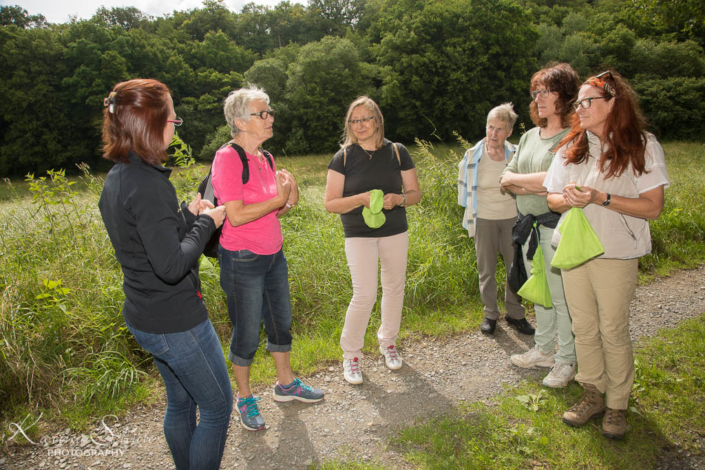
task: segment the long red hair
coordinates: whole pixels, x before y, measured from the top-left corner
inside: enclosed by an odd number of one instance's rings
[[[596,87],[600,95],[614,100],[613,106],[605,122],[601,138],[602,142],[607,144],[606,149],[600,156],[599,164],[601,173],[605,173],[605,179],[615,176],[620,176],[631,166],[636,176],[645,173],[646,123],[637,102],[636,94],[626,81],[616,71],[599,79],[592,77],[582,84]],[[566,164],[573,163],[579,164],[587,160],[589,149],[587,131],[581,128],[578,115],[574,114],[571,118],[571,129],[564,139],[558,144],[557,148],[572,142],[572,144],[565,152]],[[598,85],[605,82],[614,92],[614,97],[605,88]]]

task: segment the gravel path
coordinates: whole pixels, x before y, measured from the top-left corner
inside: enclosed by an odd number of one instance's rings
[[[222,468],[255,469],[304,468],[316,462],[324,462],[333,458],[375,462],[387,468],[408,468],[404,458],[387,445],[387,438],[399,427],[453,410],[461,402],[486,400],[502,392],[504,384],[515,384],[524,379],[540,381],[546,370],[522,370],[510,365],[509,355],[533,347],[533,339],[518,333],[500,319],[494,338],[488,338],[477,332],[441,340],[428,338],[399,346],[405,365],[396,373],[385,369],[381,356],[363,358],[362,365],[365,382],[359,386],[349,385],[343,380],[341,366],[329,367],[306,381],[325,390],[327,399],[313,406],[299,403],[276,404],[271,398],[271,389],[260,390],[262,415],[270,426],[267,431],[255,433],[244,430],[233,416],[226,446]],[[161,421],[165,404],[161,402],[151,407],[138,406],[119,419],[108,417],[89,435],[76,434],[68,429],[42,439],[39,446],[8,446],[0,453],[0,468],[17,469],[96,469],[101,468],[174,469],[162,432]],[[705,313],[705,265],[697,269],[681,272],[638,288],[631,306],[631,334],[633,339],[655,335],[660,328],[673,328],[681,321]],[[692,456],[673,450],[658,468],[705,468],[704,456]]]

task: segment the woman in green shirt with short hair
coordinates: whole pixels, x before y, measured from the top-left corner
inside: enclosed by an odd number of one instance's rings
[[[535,304],[536,322],[535,347],[524,353],[511,356],[512,363],[522,368],[550,367],[552,371],[542,380],[545,386],[556,388],[565,387],[575,376],[576,355],[570,317],[564,293],[560,270],[550,266],[556,248],[551,246],[552,234],[560,215],[550,211],[547,202],[547,195],[543,182],[555,154],[555,148],[568,131],[570,118],[573,113],[573,105],[580,86],[579,75],[567,64],[563,63],[540,70],[533,75],[531,82],[531,95],[533,99],[530,109],[531,117],[536,126],[522,136],[514,157],[502,174],[501,189],[515,193],[520,222],[525,216],[536,220],[537,228],[521,247],[526,269],[529,273],[537,241],[542,249],[552,303],[551,307]],[[554,341],[557,333],[558,339],[558,350],[556,353]]]

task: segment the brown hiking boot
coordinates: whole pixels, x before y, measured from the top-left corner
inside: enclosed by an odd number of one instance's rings
[[[605,408],[604,399],[596,387],[590,384],[583,384],[584,393],[581,401],[564,413],[562,418],[565,423],[573,427],[580,427],[585,425],[590,419],[600,417],[604,414]]]
[[[625,435],[627,426],[626,410],[615,409],[607,408],[605,416],[602,423],[602,435],[611,439],[623,439]]]

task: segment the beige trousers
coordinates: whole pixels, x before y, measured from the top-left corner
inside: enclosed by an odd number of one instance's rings
[[[565,292],[572,319],[578,365],[577,382],[595,385],[601,393],[606,393],[606,406],[613,409],[627,409],[635,372],[632,346],[629,331],[629,307],[637,285],[638,259],[625,260],[609,259],[594,259],[578,267],[562,271]]]
[[[345,249],[353,287],[353,295],[348,308],[340,341],[344,359],[360,358],[363,346],[365,334],[377,296],[378,264],[381,261],[381,279],[382,289],[381,312],[381,325],[378,331],[379,345],[384,348],[395,344],[399,332],[402,314],[409,242],[408,231],[394,236],[375,238],[345,238]]]

